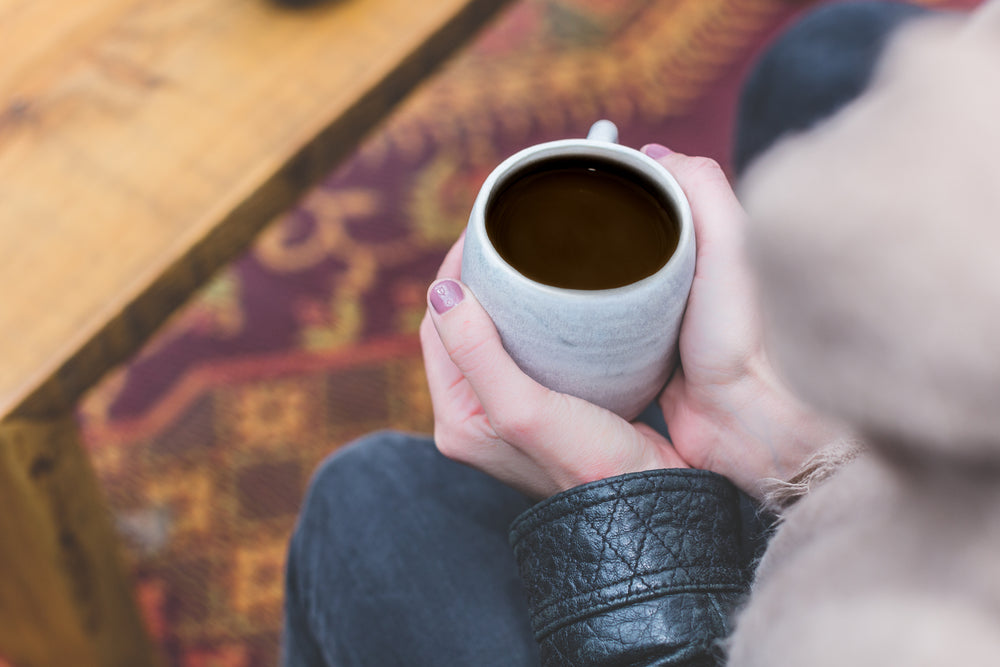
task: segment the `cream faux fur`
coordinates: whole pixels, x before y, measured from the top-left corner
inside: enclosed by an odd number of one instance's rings
[[[974,21],[935,18],[916,21],[895,39],[870,90],[817,129],[781,142],[752,166],[741,184],[741,196],[753,222],[749,240],[751,256],[760,279],[771,353],[791,384],[805,399],[867,431],[911,449],[924,448],[1000,464],[1000,23],[995,1]]]
[[[790,509],[761,562],[749,602],[736,618],[736,630],[730,641],[730,667],[887,667],[904,666],[963,667],[997,665],[1000,655],[1000,484],[984,478],[971,482],[960,475],[931,470],[903,471],[876,457],[863,454]]]
[[[749,243],[760,286],[772,357],[801,396],[870,436],[872,450],[848,461],[788,510],[760,565],[749,601],[739,615],[729,645],[731,667],[943,667],[1000,665],[1000,0],[995,0],[969,19],[922,19],[905,28],[894,40],[871,89],[820,127],[780,143],[751,168],[740,191],[753,223]]]

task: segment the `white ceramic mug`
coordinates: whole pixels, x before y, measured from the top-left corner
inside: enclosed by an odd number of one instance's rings
[[[695,237],[689,204],[680,186],[663,166],[639,151],[617,144],[617,128],[608,121],[597,121],[586,138],[555,141],[528,147],[502,162],[485,181],[471,211],[463,252],[462,278],[492,318],[505,347],[520,368],[546,387],[579,397],[613,411],[631,420],[656,398],[675,366],[678,334],[695,268]],[[672,209],[680,230],[677,248],[663,267],[650,276],[621,287],[599,290],[580,290],[555,287],[529,279],[505,261],[491,244],[486,228],[486,212],[491,200],[511,176],[541,161],[567,157],[610,161],[641,175],[662,202]]]

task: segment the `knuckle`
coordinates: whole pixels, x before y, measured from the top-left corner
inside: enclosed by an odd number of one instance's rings
[[[713,158],[703,156],[691,157],[691,172],[703,178],[714,180],[722,179],[726,179],[724,172],[720,164]]]
[[[522,400],[518,400],[507,406],[500,412],[490,418],[491,424],[499,437],[506,442],[513,443],[522,443],[534,440],[540,431],[546,417],[545,412],[539,408],[537,402]]]
[[[450,425],[436,420],[434,428],[433,436],[436,448],[442,455],[449,459],[456,460],[459,455],[461,450],[458,446],[458,440],[454,435],[454,430]]]
[[[469,434],[461,429],[456,425],[449,423],[436,423],[433,436],[435,445],[439,453],[447,459],[467,465],[474,465],[476,460],[474,441]]]
[[[462,327],[459,334],[453,342],[449,352],[454,363],[464,374],[475,373],[478,369],[490,366],[492,355],[492,342],[489,338],[479,335],[479,332],[471,327]]]

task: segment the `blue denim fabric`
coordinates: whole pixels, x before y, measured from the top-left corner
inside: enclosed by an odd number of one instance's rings
[[[745,81],[737,114],[733,156],[734,171],[738,177],[756,157],[763,153],[785,134],[804,130],[829,117],[860,94],[869,83],[881,53],[893,31],[904,22],[933,10],[922,7],[896,2],[861,1],[836,3],[823,6],[807,14],[779,36],[760,57]]]
[[[289,550],[284,665],[367,666],[379,667],[441,665],[514,666],[539,664],[538,650],[530,627],[526,602],[507,536],[509,523],[532,504],[527,498],[482,473],[442,457],[430,439],[383,431],[352,444],[329,458],[315,474]]]
[[[289,667],[418,666],[532,666],[540,664],[524,595],[506,533],[510,522],[532,504],[527,498],[482,473],[443,458],[428,438],[385,432],[372,435],[332,455],[315,474],[291,543],[288,559],[283,663]],[[806,16],[772,46],[749,77],[741,100],[734,157],[739,171],[786,132],[806,128],[840,108],[864,89],[887,36],[901,22],[926,10],[896,3],[856,2],[826,6]]]

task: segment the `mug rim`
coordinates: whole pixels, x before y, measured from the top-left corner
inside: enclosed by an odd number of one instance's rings
[[[526,147],[505,159],[487,177],[474,202],[470,224],[475,225],[477,233],[483,240],[481,251],[492,261],[499,262],[518,278],[537,289],[572,298],[614,298],[630,292],[639,291],[658,281],[663,274],[673,271],[678,264],[684,261],[683,256],[694,243],[693,217],[687,197],[673,175],[661,164],[640,151],[617,143],[582,138],[556,140]],[[548,158],[573,155],[611,158],[622,164],[621,157],[626,157],[625,166],[637,168],[667,195],[676,210],[679,229],[677,246],[663,266],[649,276],[623,286],[595,290],[558,287],[529,278],[503,258],[490,241],[485,225],[486,211],[504,176],[517,169]],[[573,153],[566,149],[577,149]]]

